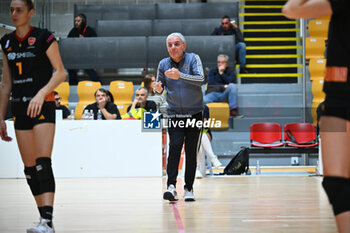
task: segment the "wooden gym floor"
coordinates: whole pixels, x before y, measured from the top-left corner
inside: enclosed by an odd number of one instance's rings
[[[255,232],[274,233],[319,232],[330,233],[337,232],[334,218],[326,196],[322,188],[320,178],[305,176],[239,176],[235,177],[208,177],[204,179],[196,179],[194,188],[197,201],[184,203],[183,198],[183,182],[179,178],[177,187],[179,198],[178,204],[170,204],[162,199],[162,194],[166,187],[164,178],[84,178],[56,179],[56,195],[54,215],[54,222],[57,233],[122,232],[128,233],[149,232],[185,232],[189,233],[204,232]],[[28,187],[24,179],[0,179],[0,233],[23,233],[27,227],[38,221],[38,213]]]

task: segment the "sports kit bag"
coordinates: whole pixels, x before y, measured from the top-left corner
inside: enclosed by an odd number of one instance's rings
[[[249,148],[245,147],[242,147],[242,148],[229,163],[225,168],[223,173],[221,174],[232,175],[239,175],[243,173],[250,174],[249,165]]]

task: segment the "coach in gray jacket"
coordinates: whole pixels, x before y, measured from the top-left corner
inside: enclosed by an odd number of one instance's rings
[[[161,60],[158,67],[157,80],[155,87],[156,92],[161,93],[166,89],[166,98],[168,105],[168,131],[170,139],[169,146],[169,153],[167,167],[168,180],[167,183],[168,188],[164,194],[163,198],[170,201],[177,201],[176,182],[178,173],[178,169],[183,143],[185,143],[186,164],[185,173],[184,201],[195,201],[193,190],[193,185],[195,177],[196,165],[196,159],[200,141],[199,139],[202,130],[201,123],[203,119],[203,96],[201,87],[205,82],[202,64],[198,55],[193,53],[185,53],[186,43],[184,36],[179,33],[172,33],[167,37],[166,42],[167,49],[170,56]]]

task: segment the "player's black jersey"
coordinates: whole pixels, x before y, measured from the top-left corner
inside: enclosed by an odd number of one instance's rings
[[[2,49],[7,58],[10,70],[12,82],[12,97],[14,114],[19,111],[23,112],[23,108],[27,106],[29,102],[43,86],[47,84],[52,76],[53,70],[52,66],[46,54],[46,51],[55,39],[54,35],[47,30],[34,27],[33,26],[24,38],[19,38],[15,32],[7,34],[1,38],[1,43]]]

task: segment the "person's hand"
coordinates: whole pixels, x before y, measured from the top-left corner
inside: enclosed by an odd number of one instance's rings
[[[45,96],[40,90],[29,103],[29,105],[27,111],[27,115],[32,118],[33,118],[39,115],[41,111],[43,103],[44,103]]]
[[[238,24],[237,26],[236,22],[231,23],[231,24],[236,30],[238,28]]]
[[[98,101],[98,106],[100,110],[101,108],[101,111],[104,107],[105,108],[107,101],[106,99],[102,99]]]
[[[79,34],[80,39],[81,38],[83,38],[85,37],[81,34]]]
[[[225,89],[229,87],[231,85],[233,85],[233,83],[228,83],[230,84],[226,84],[224,85]]]
[[[162,83],[160,80],[158,83],[157,81],[154,85],[154,88],[157,93],[161,93],[163,90]]]
[[[179,70],[175,68],[172,68],[170,69],[166,71],[165,70],[165,75],[169,78],[171,79],[178,80],[180,76],[180,74]]]
[[[2,140],[8,142],[12,141],[12,138],[8,136],[7,131],[7,129],[6,124],[4,120],[1,120],[0,123],[0,136]]]

